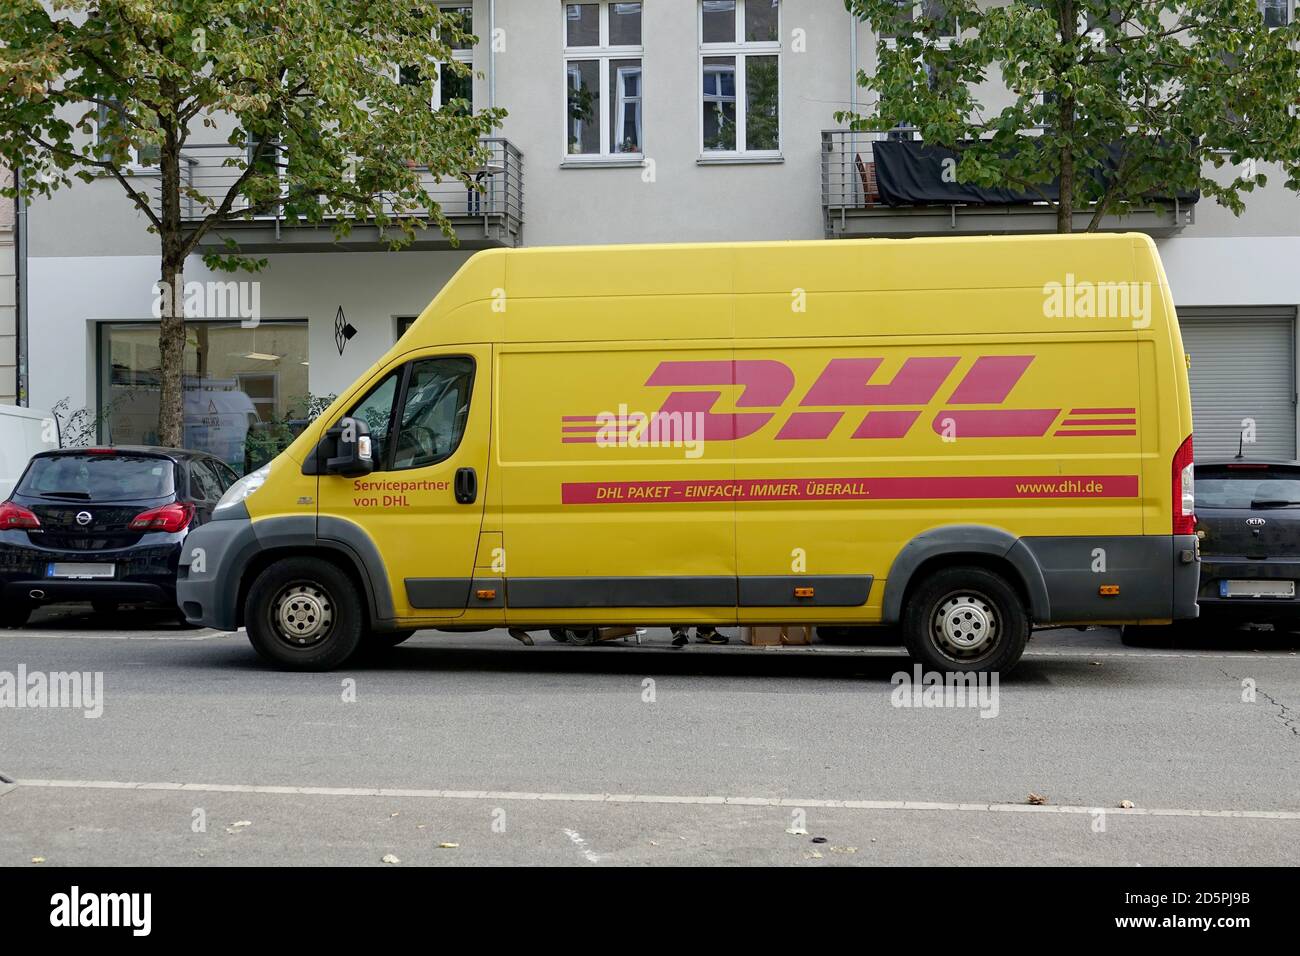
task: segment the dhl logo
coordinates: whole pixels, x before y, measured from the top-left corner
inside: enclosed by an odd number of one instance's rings
[[[876,357],[831,359],[791,413],[782,421],[775,440],[825,440],[853,408],[869,408],[852,433],[854,439],[903,439],[945,385],[961,357],[908,357],[889,382],[872,382],[885,360]],[[651,430],[669,422],[699,421],[699,437],[705,441],[734,441],[754,435],[776,418],[797,384],[794,371],[784,363],[773,359],[662,361],[645,382],[646,387],[691,388],[670,392],[648,423]],[[972,407],[1004,404],[1035,359],[1033,355],[987,355],[976,358],[929,424],[937,435],[967,438],[1042,437],[1057,423],[1063,408],[1002,408]],[[1123,408],[1071,408],[1053,437],[1136,436],[1135,407]],[[564,416],[564,441],[592,441],[600,416]],[[723,386],[741,386],[733,413],[714,411]]]

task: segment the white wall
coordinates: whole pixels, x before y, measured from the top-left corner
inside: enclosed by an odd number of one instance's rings
[[[392,345],[396,334],[395,315],[418,315],[469,254],[464,252],[408,252],[271,256],[267,269],[258,275],[213,273],[191,258],[185,281],[250,279],[259,280],[262,320],[308,318],[309,387],[314,394],[334,393],[349,384]],[[153,288],[159,272],[156,257],[105,257],[39,258],[31,260],[31,313],[33,326],[40,328],[30,342],[32,406],[48,408],[66,396],[74,409],[95,404],[97,323],[115,321],[152,321]],[[339,306],[358,333],[339,355],[334,343],[334,319]]]

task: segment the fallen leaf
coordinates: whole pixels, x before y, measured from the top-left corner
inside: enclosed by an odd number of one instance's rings
[[[823,854],[816,850],[813,850],[808,858],[815,859],[823,859]]]
[[[395,818],[399,816],[400,814],[399,812],[395,812],[390,814],[390,818]]]
[[[1046,805],[1048,802],[1048,796],[1034,792],[1029,792],[1026,802],[1031,805]]]
[[[858,848],[854,846],[831,846],[830,849],[832,852],[849,854],[857,853]]]
[[[426,824],[419,824],[418,826],[417,824],[417,829],[421,829],[422,830],[426,828]]]
[[[1130,800],[1125,799],[1120,801],[1119,807],[1123,809],[1133,809],[1136,805]]]
[[[34,864],[41,864],[46,862],[46,858],[42,856],[36,856],[31,858],[31,862]]]
[[[384,855],[380,861],[386,864],[397,864],[401,862],[399,858],[395,855],[390,853]]]
[[[804,828],[792,827],[785,830],[787,834],[799,836],[807,835],[808,831]]]
[[[453,842],[439,842],[439,848],[458,848],[460,844]]]

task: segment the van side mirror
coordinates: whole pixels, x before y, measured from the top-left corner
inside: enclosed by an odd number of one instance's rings
[[[358,418],[344,417],[334,426],[326,431],[322,445],[333,444],[335,453],[326,458],[324,473],[350,477],[356,477],[370,474],[374,468],[372,441],[367,424]]]

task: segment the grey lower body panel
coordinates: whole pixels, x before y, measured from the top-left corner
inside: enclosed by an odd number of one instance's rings
[[[238,628],[238,596],[242,570],[261,547],[251,521],[246,518],[208,522],[189,534],[184,544],[179,564],[177,586],[177,602],[189,622],[222,630],[232,631]]]
[[[1036,624],[1083,623],[1095,621],[1188,619],[1197,617],[1196,595],[1200,571],[1195,536],[1147,535],[1119,536],[1024,537],[1018,540],[1013,550],[1021,550],[1040,569],[1047,593],[1048,614]],[[1118,588],[1118,593],[1103,594],[1103,587]]]
[[[856,607],[867,603],[873,580],[870,575],[793,575],[785,576],[756,576],[570,577],[494,579],[438,578],[405,579],[408,602],[419,609],[479,607],[508,607],[517,609],[658,607]],[[492,598],[480,600],[476,597],[481,588],[496,590]],[[799,596],[795,590],[812,589],[811,596]]]

